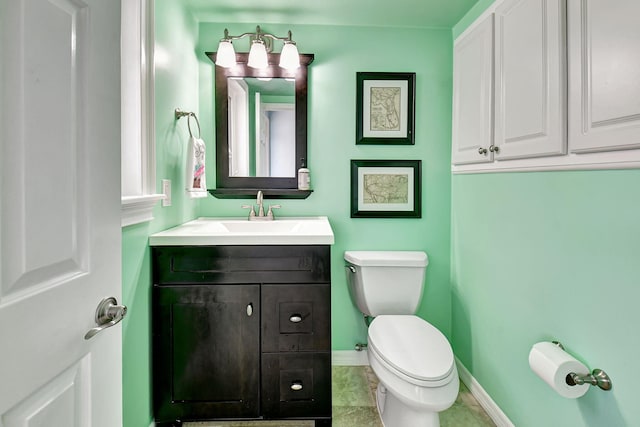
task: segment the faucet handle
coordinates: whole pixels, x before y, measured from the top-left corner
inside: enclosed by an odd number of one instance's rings
[[[273,219],[274,217],[274,213],[273,215],[272,209],[280,209],[281,207],[280,203],[275,205],[270,205],[266,216],[269,218]]]
[[[242,205],[241,207],[244,209],[251,209],[249,214],[249,218],[257,216],[256,215],[253,205]]]

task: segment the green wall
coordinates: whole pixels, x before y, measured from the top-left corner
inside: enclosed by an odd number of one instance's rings
[[[450,330],[449,239],[450,215],[450,145],[452,58],[450,30],[322,26],[290,26],[264,25],[262,30],[283,35],[290,28],[301,52],[316,54],[309,71],[309,162],[313,192],[307,200],[281,200],[282,207],[276,214],[283,216],[324,215],[329,218],[335,234],[335,243],[332,249],[332,346],[334,350],[352,350],[356,342],[366,342],[366,329],[361,315],[353,306],[347,290],[343,256],[344,250],[425,250],[430,259],[426,280],[426,290],[419,314],[428,319],[448,335]],[[416,146],[355,146],[356,71],[416,72]],[[350,219],[350,159],[420,159],[423,163],[423,219]],[[233,35],[255,28],[255,24],[238,25],[201,23],[197,51],[200,59],[201,119],[206,140],[212,142],[214,126],[213,65],[202,52],[215,50],[226,26]],[[239,206],[247,200],[223,200],[208,198],[202,202],[199,212],[201,216],[242,216],[246,213]],[[213,176],[214,163],[213,143],[207,152],[209,176]]]
[[[123,325],[123,427],[148,427],[152,419],[151,401],[150,314],[150,251],[148,245],[148,236],[153,233],[193,219],[196,215],[198,201],[189,200],[185,194],[185,168],[188,134],[186,118],[174,121],[174,109],[178,107],[184,110],[197,112],[199,91],[197,78],[198,64],[193,48],[197,38],[197,25],[191,15],[178,1],[156,2],[155,11],[156,40],[155,47],[156,62],[155,67],[155,116],[157,179],[157,192],[162,193],[160,179],[170,179],[172,183],[172,207],[161,207],[159,202],[154,211],[154,218],[152,222],[125,227],[122,234],[123,280],[123,302],[129,309]]]
[[[516,426],[623,426],[640,425],[637,385],[640,370],[635,362],[640,346],[636,329],[640,319],[637,303],[640,298],[638,279],[640,275],[640,198],[640,170],[627,171],[600,171],[517,173],[454,176],[452,187],[452,312],[454,352]],[[582,398],[575,400],[565,399],[554,392],[528,367],[528,354],[534,342],[560,340],[568,351],[591,368],[603,368],[613,379],[613,391],[606,392],[593,388]]]

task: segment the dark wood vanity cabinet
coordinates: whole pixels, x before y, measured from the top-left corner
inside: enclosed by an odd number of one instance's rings
[[[183,421],[226,419],[301,419],[316,420],[316,426],[331,424],[330,246],[160,246],[152,248],[153,281],[152,298],[153,360],[153,406],[157,426],[180,426]]]

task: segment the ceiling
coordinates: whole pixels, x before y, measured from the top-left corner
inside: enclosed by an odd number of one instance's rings
[[[183,0],[198,21],[205,22],[274,24],[314,25],[382,26],[386,27],[451,28],[479,0]]]

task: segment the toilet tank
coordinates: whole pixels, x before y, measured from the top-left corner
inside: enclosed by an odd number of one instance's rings
[[[424,286],[424,277],[428,259],[427,254],[420,251],[346,251],[344,255],[348,284],[351,297],[354,303],[362,313],[371,316],[386,314],[415,314],[421,299]]]

